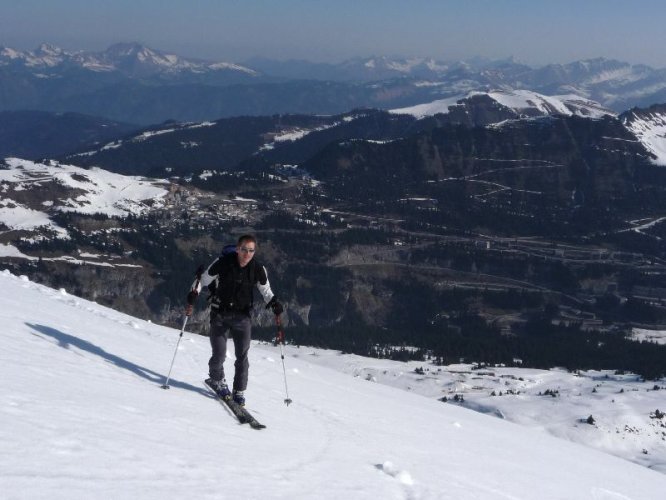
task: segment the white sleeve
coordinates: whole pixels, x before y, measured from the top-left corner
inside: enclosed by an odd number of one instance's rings
[[[271,289],[270,283],[268,279],[266,270],[264,266],[262,266],[264,274],[266,275],[266,281],[263,285],[259,280],[257,283],[257,288],[262,296],[265,303],[267,303],[275,296]]]
[[[202,286],[200,280],[196,279],[193,282],[191,287],[191,291],[193,291],[199,294],[202,288]]]
[[[204,287],[206,287],[216,279],[218,275],[210,275],[209,272],[210,268],[220,259],[216,259],[210,264],[202,274],[201,279],[199,284],[199,288],[198,292]]]

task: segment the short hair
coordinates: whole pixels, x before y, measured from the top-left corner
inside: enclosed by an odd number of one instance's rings
[[[250,234],[246,234],[239,237],[237,245],[239,246],[239,247],[243,245],[243,243],[252,242],[256,247],[257,245],[257,241],[256,237]]]

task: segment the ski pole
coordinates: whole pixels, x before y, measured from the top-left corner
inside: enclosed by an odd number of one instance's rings
[[[171,373],[175,360],[180,342],[183,336],[186,325],[189,317],[192,313],[193,307],[200,290],[201,277],[204,269],[203,266],[199,266],[195,274],[196,278],[187,297],[187,302],[188,304],[184,318],[183,323],[169,370],[165,383],[161,387],[164,389],[169,389],[169,382]]]
[[[281,356],[285,388],[286,397],[284,403],[288,406],[292,401],[289,397],[287,382],[285,363],[285,358],[283,349],[284,339],[284,333],[282,328],[280,316],[275,314],[277,330],[276,340],[280,347]]]
[[[169,370],[165,383],[161,387],[164,389],[170,389],[169,384],[170,377],[171,373],[175,360],[180,342],[183,336],[184,330],[188,320],[189,316],[185,315],[183,323],[174,353]]]

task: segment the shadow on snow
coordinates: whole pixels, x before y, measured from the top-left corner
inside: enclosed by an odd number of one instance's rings
[[[120,368],[127,370],[136,375],[156,384],[163,384],[166,380],[165,376],[154,371],[136,364],[114,354],[108,352],[92,343],[48,326],[37,324],[27,323],[25,324],[40,334],[53,338],[58,342],[58,346],[68,350],[72,347],[85,351],[100,357]],[[170,386],[195,392],[206,396],[212,398],[209,392],[203,388],[199,388],[190,384],[176,380],[172,378],[169,382]]]

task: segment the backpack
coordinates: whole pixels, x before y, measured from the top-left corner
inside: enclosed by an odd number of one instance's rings
[[[217,287],[218,283],[218,277],[216,277],[207,287],[209,293],[208,300],[209,301],[212,299],[216,292]],[[222,253],[219,258],[221,258],[225,256],[236,252],[236,244],[228,244],[223,247]]]
[[[222,256],[237,252],[236,248],[236,244],[229,244],[225,245],[222,251],[221,256]]]

